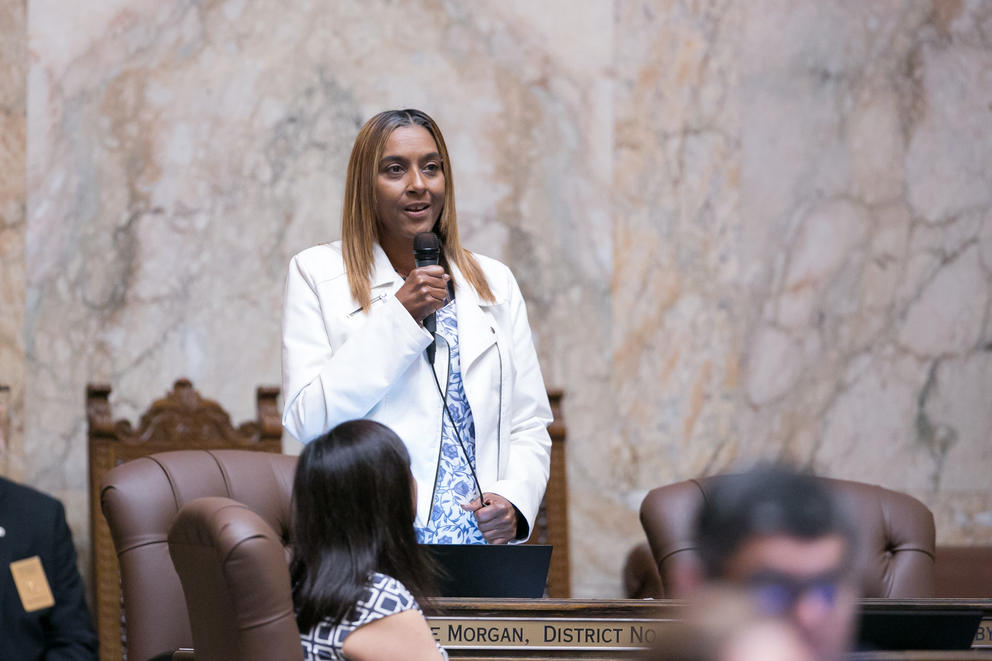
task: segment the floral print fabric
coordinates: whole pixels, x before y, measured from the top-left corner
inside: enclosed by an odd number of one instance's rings
[[[472,512],[461,508],[462,503],[468,503],[480,496],[473,477],[475,465],[475,427],[471,409],[465,394],[461,375],[455,300],[436,312],[436,342],[444,341],[448,346],[449,364],[446,394],[446,404],[451,417],[442,411],[443,420],[439,462],[429,520],[425,526],[417,529],[418,542],[431,544],[484,544],[485,541]],[[462,445],[457,441],[460,435]]]

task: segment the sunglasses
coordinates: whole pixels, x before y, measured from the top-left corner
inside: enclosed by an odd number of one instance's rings
[[[784,615],[793,609],[800,600],[812,599],[827,607],[834,607],[845,574],[841,571],[835,571],[806,578],[800,579],[790,575],[777,572],[766,571],[753,574],[746,582],[747,591],[755,600],[759,609],[768,615]]]

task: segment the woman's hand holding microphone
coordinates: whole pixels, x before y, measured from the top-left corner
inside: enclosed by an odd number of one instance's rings
[[[415,268],[408,273],[403,284],[395,295],[398,300],[417,322],[421,323],[426,317],[440,309],[445,303],[448,294],[447,283],[451,280],[449,276],[439,264]]]

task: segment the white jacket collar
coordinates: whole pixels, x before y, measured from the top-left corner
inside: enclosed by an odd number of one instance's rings
[[[376,242],[373,248],[374,270],[371,282],[371,287],[373,288],[395,283],[403,280],[395,270],[383,248]]]
[[[501,301],[490,302],[480,298],[474,287],[467,281],[456,265],[449,264],[456,287],[456,310],[459,333],[461,368],[464,371],[491,346],[497,342],[495,325],[487,310],[488,307]]]
[[[484,308],[494,305],[505,303],[506,299],[504,291],[498,287],[490,280],[489,284],[495,300],[493,301],[488,301],[481,298],[476,290],[454,263],[449,263],[450,270],[457,287],[457,295],[460,301],[465,300],[470,301],[472,305]]]
[[[455,283],[458,303],[456,307],[462,367],[464,371],[491,346],[497,342],[495,324],[486,310],[491,306],[503,302],[498,294],[499,290],[490,283],[491,288],[496,296],[496,300],[492,302],[481,299],[473,286],[467,280],[455,264],[449,262],[452,278]],[[375,268],[372,280],[372,288],[390,285],[394,291],[402,286],[402,277],[396,272],[383,248],[377,243],[374,247]]]
[[[469,283],[455,263],[449,263],[452,277],[455,283],[460,303],[483,308],[505,302],[505,297],[499,288],[493,286],[493,282],[489,283],[495,299],[494,301],[488,301],[480,298],[474,287]],[[403,279],[395,270],[388,256],[380,244],[375,243],[373,249],[374,270],[372,275],[371,286],[373,288],[396,283],[396,288],[400,287]]]

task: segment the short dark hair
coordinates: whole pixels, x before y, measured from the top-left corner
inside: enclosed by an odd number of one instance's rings
[[[353,420],[337,426],[305,447],[298,460],[293,489],[292,559],[290,568],[294,605],[300,630],[308,631],[325,617],[339,624],[366,588],[371,572],[380,572],[400,581],[423,606],[424,599],[433,589],[435,570],[418,546],[413,523],[414,515],[409,454],[400,438],[387,426],[371,420]]]
[[[696,518],[695,539],[704,572],[711,578],[723,577],[728,562],[747,541],[759,536],[784,535],[804,540],[812,540],[835,534],[842,536],[848,544],[847,554],[852,555],[855,543],[853,528],[825,482],[813,475],[780,464],[759,466],[744,473],[719,476],[709,478],[702,508]]]

